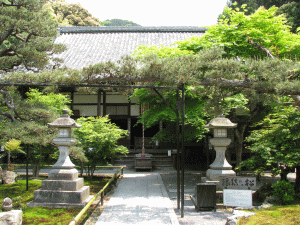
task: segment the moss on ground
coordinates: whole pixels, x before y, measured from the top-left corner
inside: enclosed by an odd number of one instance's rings
[[[0,185],[0,202],[2,202],[4,198],[8,197],[12,199],[13,203],[13,209],[22,209],[23,213],[23,223],[21,224],[28,225],[61,225],[68,224],[81,210],[81,208],[63,208],[55,209],[51,208],[39,207],[30,208],[25,205],[33,200],[34,191],[40,188],[42,180],[36,180],[29,180],[29,189],[30,190],[26,191],[26,180],[19,180],[13,184],[8,184]],[[108,181],[109,181],[110,177],[95,177],[91,178],[85,178],[84,185],[90,186],[90,194],[94,195],[99,192]],[[91,206],[87,213],[82,217],[84,222],[94,209],[95,206]]]
[[[248,218],[242,218],[238,221],[238,225],[261,225],[265,224],[288,225],[296,225],[300,224],[300,216],[299,218],[300,210],[300,206],[298,203],[297,205],[275,206],[266,209],[254,210],[255,216],[252,216]]]

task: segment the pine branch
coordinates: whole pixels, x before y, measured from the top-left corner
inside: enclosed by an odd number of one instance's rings
[[[14,29],[12,28],[10,29],[1,36],[0,37],[0,46],[2,44],[4,40],[5,40],[13,33]]]
[[[273,59],[275,58],[270,50],[261,45],[256,42],[255,42],[249,38],[248,37],[247,42],[250,44],[255,48],[260,51],[266,54],[267,56],[272,58]]]
[[[16,53],[12,47],[5,49],[1,51],[0,52],[0,57],[8,56],[12,56],[16,55]]]
[[[292,97],[294,101],[293,105],[298,107],[298,110],[300,110],[300,95],[291,95],[291,97]]]
[[[16,1],[12,0],[10,4],[5,2],[1,2],[0,5],[0,7],[17,7],[18,9],[22,6],[26,6],[26,3],[22,4],[17,4]]]
[[[5,100],[5,105],[9,108],[10,112],[10,114],[9,113],[3,112],[2,115],[4,115],[9,118],[14,122],[16,121],[15,116],[14,118],[14,113],[15,109],[12,96],[11,97],[11,93],[8,92],[3,90],[0,90],[0,92],[3,96],[4,102]],[[8,114],[10,115],[8,116],[7,114]]]

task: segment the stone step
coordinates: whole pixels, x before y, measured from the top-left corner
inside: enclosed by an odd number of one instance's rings
[[[165,154],[167,155],[169,150],[171,150],[173,155],[174,150],[173,152],[173,149],[145,149],[145,152],[149,154]],[[129,149],[129,154],[137,154],[142,152],[142,149]]]
[[[153,156],[151,157],[152,159],[158,161],[156,160],[167,161],[171,161],[173,160],[172,157],[164,156]],[[121,156],[120,158],[125,160],[126,159],[133,160],[137,157],[134,155],[130,156]]]
[[[155,162],[168,163],[168,162],[172,163],[173,161],[172,159],[166,158],[152,158],[152,161]],[[121,161],[132,162],[130,161],[134,162],[135,160],[135,158],[123,158],[115,160],[115,162]]]
[[[166,155],[152,155],[152,165],[155,167],[173,167],[173,162],[172,157],[170,157]],[[131,154],[133,155],[121,156],[121,158],[119,159],[114,161],[114,165],[118,166],[119,165],[125,165],[128,167],[134,168],[135,164],[135,158],[136,158],[135,154]]]

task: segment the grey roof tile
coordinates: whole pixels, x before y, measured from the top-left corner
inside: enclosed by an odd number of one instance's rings
[[[55,39],[55,43],[65,44],[68,49],[64,52],[57,56],[65,60],[63,65],[71,68],[78,69],[101,62],[111,61],[115,61],[119,60],[121,56],[125,56],[133,53],[136,49],[138,45],[161,45],[168,46],[177,41],[182,40],[194,36],[201,36],[205,34],[206,29],[197,27],[60,27],[60,36]]]

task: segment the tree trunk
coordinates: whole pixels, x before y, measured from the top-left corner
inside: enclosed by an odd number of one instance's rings
[[[39,163],[36,163],[34,166],[33,173],[33,177],[38,177],[39,176],[39,172],[40,168],[39,167]]]
[[[39,156],[38,159],[35,164],[33,174],[34,177],[38,177],[39,175],[40,170],[40,166],[42,159],[42,147],[37,147],[39,148],[38,151]]]
[[[289,167],[288,169],[281,169],[280,175],[281,181],[288,181],[287,176],[290,171]]]
[[[83,161],[81,161],[81,178],[83,175],[83,168],[84,170],[83,165]]]
[[[242,161],[242,154],[244,141],[244,137],[247,124],[240,124],[235,130],[235,135],[237,139],[236,142],[236,167],[238,167]],[[239,172],[241,171],[237,171],[237,175],[239,175]]]
[[[300,193],[300,166],[296,166],[296,174],[295,189],[295,193],[298,194]]]
[[[8,149],[8,161],[7,159],[8,163],[8,167],[11,163],[10,160],[10,151]]]

